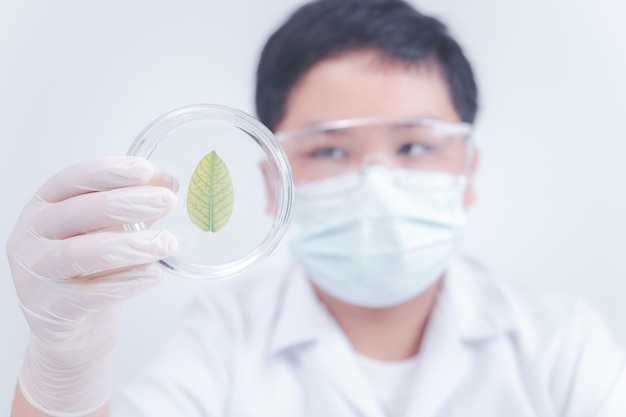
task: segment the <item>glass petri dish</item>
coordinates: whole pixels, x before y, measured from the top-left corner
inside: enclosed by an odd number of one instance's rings
[[[128,155],[145,157],[155,165],[155,172],[168,172],[178,180],[178,206],[172,214],[151,224],[139,223],[127,226],[127,230],[136,231],[152,228],[169,230],[178,237],[179,247],[173,255],[160,261],[161,265],[176,275],[198,279],[220,279],[235,276],[249,269],[272,253],[283,236],[289,220],[293,196],[293,180],[288,160],[271,131],[253,117],[237,109],[211,104],[200,104],[180,108],[162,115],[143,130],[129,148]]]

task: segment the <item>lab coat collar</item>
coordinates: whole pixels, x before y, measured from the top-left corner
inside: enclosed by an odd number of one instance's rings
[[[471,361],[471,342],[483,340],[504,334],[514,327],[513,313],[504,290],[487,276],[477,264],[462,258],[451,262],[435,307],[431,315],[420,351],[414,385],[416,394],[407,406],[412,415],[435,416],[444,409],[453,392],[464,379],[468,378]],[[314,373],[320,372],[328,377],[324,380],[336,388],[335,392],[344,398],[345,404],[358,411],[358,415],[373,417],[383,417],[383,412],[358,368],[349,342],[316,295],[303,270],[299,266],[290,269],[282,297],[270,347],[272,353],[278,353],[308,343],[316,342],[316,349],[306,349],[307,354],[316,355],[319,366]]]
[[[350,342],[330,313],[316,295],[312,285],[301,267],[297,266],[290,270],[282,298],[282,308],[279,312],[271,343],[271,353],[279,354],[293,348],[304,347],[300,353],[308,358],[302,361],[308,369],[309,381],[314,381],[309,391],[309,395],[324,399],[325,405],[336,410],[344,410],[338,415],[343,415],[350,409],[349,416],[356,410],[358,415],[370,417],[385,417],[382,408],[376,401],[369,386],[358,369]],[[315,409],[319,405],[311,404],[312,408],[307,415],[325,415],[324,411]],[[326,392],[317,397],[314,393]]]
[[[279,309],[270,344],[270,353],[275,354],[292,347],[309,342],[315,341],[318,337],[321,329],[323,315],[319,312],[323,312],[325,308],[315,293],[301,266],[293,265],[287,268],[287,279],[281,296]]]
[[[480,264],[466,256],[459,255],[450,262],[448,270],[444,279],[440,299],[445,300],[455,318],[461,336],[464,341],[474,341],[485,340],[503,335],[514,330],[516,326],[514,310],[508,292],[505,287],[492,278],[488,272]]]
[[[452,393],[463,381],[467,382],[471,376],[472,346],[477,343],[501,336],[513,329],[514,323],[512,309],[505,292],[478,264],[463,257],[457,257],[451,261],[443,281],[443,285],[426,329],[418,357],[418,366],[415,377],[414,384],[416,395],[412,398],[407,407],[413,415],[428,416],[445,415],[446,407],[453,397]]]
[[[467,341],[486,340],[512,331],[515,327],[514,311],[505,288],[497,283],[481,265],[466,256],[458,255],[450,263],[443,284],[436,309],[449,309],[462,340]],[[324,316],[326,308],[317,297],[302,267],[293,264],[287,271],[288,277],[282,296],[282,300],[270,348],[273,354],[299,344],[315,341],[319,336],[327,321]]]

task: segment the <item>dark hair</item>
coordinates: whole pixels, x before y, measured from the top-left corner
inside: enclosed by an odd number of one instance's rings
[[[284,116],[287,99],[292,89],[312,66],[325,59],[346,52],[358,50],[377,50],[385,58],[412,65],[434,62],[440,66],[450,91],[453,104],[464,122],[474,123],[477,111],[477,88],[472,69],[460,46],[450,35],[445,25],[435,18],[423,15],[403,0],[317,0],[302,6],[269,38],[262,52],[257,70],[256,89],[256,109],[259,120],[274,131]]]

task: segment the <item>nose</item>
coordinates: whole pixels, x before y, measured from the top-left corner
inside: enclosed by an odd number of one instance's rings
[[[392,167],[392,163],[390,159],[386,154],[382,153],[372,153],[364,156],[361,162],[360,168],[363,173],[366,169],[371,166],[384,166],[390,168]]]

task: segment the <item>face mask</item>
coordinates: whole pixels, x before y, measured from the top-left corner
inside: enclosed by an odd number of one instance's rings
[[[332,178],[296,187],[294,206],[288,238],[291,253],[304,267],[314,282],[322,289],[337,298],[352,304],[367,307],[384,307],[399,304],[416,296],[428,288],[443,274],[448,260],[460,243],[466,221],[463,201],[465,186],[462,178],[446,173],[409,170],[396,170],[378,166],[368,168],[365,172]]]

